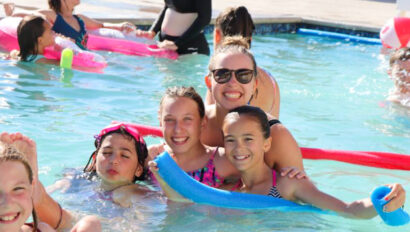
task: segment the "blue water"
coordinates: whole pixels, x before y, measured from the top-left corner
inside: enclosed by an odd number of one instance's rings
[[[78,71],[64,72],[57,67],[45,65],[26,64],[8,60],[0,60],[0,131],[21,132],[36,140],[39,153],[40,179],[47,186],[62,177],[66,168],[78,168],[84,166],[93,149],[93,135],[113,120],[128,121],[158,126],[157,113],[160,98],[166,88],[175,85],[192,85],[204,96],[206,89],[202,78],[207,74],[208,57],[199,55],[185,56],[176,61],[143,57],[134,57],[101,51],[109,63],[103,74],[87,73]],[[326,38],[286,34],[270,36],[255,36],[252,46],[258,65],[270,71],[276,78],[280,86],[281,100],[280,120],[293,134],[300,146],[330,149],[380,151],[410,154],[410,109],[385,101],[393,84],[386,74],[386,60],[380,54],[380,46],[356,44]],[[108,220],[104,225],[106,231],[301,231],[410,231],[410,226],[396,228],[388,227],[377,217],[371,220],[354,220],[333,216],[304,213],[285,213],[273,211],[246,211],[219,209],[207,206],[167,203],[165,198],[157,194],[142,197],[133,208],[125,210],[101,201],[91,202],[89,196],[95,186],[87,186],[78,194],[74,192],[54,195],[65,207],[87,213],[97,213]],[[308,174],[320,189],[347,201],[368,197],[373,187],[387,183],[399,182],[408,188],[410,179],[409,172],[388,170],[358,166],[336,162],[306,160],[304,164]],[[151,144],[159,139],[148,139]]]

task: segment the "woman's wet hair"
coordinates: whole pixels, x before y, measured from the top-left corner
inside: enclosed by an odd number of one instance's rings
[[[141,181],[146,179],[147,177],[148,169],[144,166],[146,166],[145,163],[148,156],[148,152],[146,144],[142,141],[138,141],[129,133],[128,133],[125,129],[121,128],[120,129],[113,131],[107,133],[102,136],[101,137],[96,139],[94,144],[96,148],[96,149],[91,155],[83,171],[91,174],[87,177],[90,179],[97,175],[96,172],[96,158],[98,153],[105,138],[109,135],[116,133],[123,135],[125,138],[133,141],[135,145],[137,156],[138,163],[143,167],[143,173],[139,176],[135,176],[134,180],[132,181]]]
[[[29,179],[29,183],[32,184],[33,182],[33,172],[31,167],[29,163],[21,152],[20,152],[14,147],[9,145],[2,142],[0,142],[0,163],[5,162],[18,162],[22,163],[27,173],[28,179]],[[38,222],[37,216],[33,205],[32,215],[33,223],[33,232],[37,232]]]
[[[232,114],[239,114],[239,116],[243,115],[251,117],[255,119],[258,123],[265,139],[269,138],[270,136],[270,128],[268,119],[266,114],[263,110],[258,107],[257,107],[246,105],[242,106],[240,106],[233,109],[229,111],[230,112],[226,115],[225,120],[230,117],[232,117]]]
[[[237,53],[246,55],[247,56],[251,59],[255,78],[257,75],[257,67],[255,59],[253,55],[250,51],[249,48],[249,44],[244,37],[240,36],[230,36],[224,38],[220,46],[218,46],[215,52],[211,58],[210,57],[210,62],[208,67],[210,71],[214,70],[216,65],[216,58],[221,54],[237,54]]]
[[[202,119],[205,115],[205,109],[203,101],[201,97],[196,91],[193,87],[189,87],[179,86],[181,87],[174,86],[176,87],[171,87],[167,89],[160,102],[160,115],[162,112],[162,107],[164,99],[168,97],[170,98],[185,97],[193,100],[197,105],[199,114]]]
[[[404,48],[397,50],[391,55],[390,60],[390,67],[391,67],[399,61],[405,61],[410,59],[410,48]]]
[[[61,13],[61,6],[62,8],[61,0],[48,0],[48,4],[50,9],[51,9],[57,13]]]
[[[250,48],[251,44],[251,40],[252,34],[255,29],[255,26],[251,17],[246,7],[240,6],[235,8],[231,7],[226,9],[216,18],[215,22],[215,26],[220,29],[224,37],[228,36],[232,36],[239,35],[245,38]]]
[[[45,30],[44,23],[45,19],[39,16],[27,16],[22,19],[17,28],[17,32],[18,42],[20,49],[19,57],[23,61],[31,61],[35,59],[38,54],[38,38],[42,36]]]

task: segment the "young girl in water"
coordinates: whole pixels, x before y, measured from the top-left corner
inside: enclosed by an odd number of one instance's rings
[[[194,88],[190,87],[172,87],[167,89],[160,103],[159,115],[160,125],[166,144],[167,149],[177,164],[193,178],[211,187],[221,187],[225,178],[239,175],[237,170],[231,165],[223,154],[223,149],[216,147],[217,148],[208,147],[202,144],[200,140],[201,133],[207,122],[204,105],[201,98]],[[163,151],[163,146],[161,145],[155,153],[157,154]]]
[[[213,35],[214,46],[215,50],[221,45],[225,37],[241,35],[245,39],[248,45],[246,45],[248,49],[251,47],[252,35],[255,28],[252,18],[245,6],[240,6],[235,8],[228,8],[218,15],[215,21],[215,25]],[[274,77],[267,71],[257,66],[257,75],[256,79],[258,79],[254,96],[249,103],[252,105],[257,106],[273,116],[274,118],[279,119],[280,97],[279,87]],[[206,97],[205,104],[208,105],[216,103],[208,90]],[[206,84],[210,87],[210,78],[209,74],[206,78]]]
[[[272,139],[270,136],[270,127],[268,119],[265,113],[260,108],[249,106],[240,106],[230,111],[224,119],[222,128],[226,155],[232,164],[238,169],[241,174],[241,179],[234,190],[240,192],[267,195],[278,198],[284,198],[288,200],[307,203],[323,209],[329,209],[350,217],[369,218],[378,215],[369,198],[348,203],[342,201],[318,190],[312,182],[308,179],[292,179],[280,176],[265,163],[264,158],[264,153],[270,150]],[[392,200],[386,204],[384,210],[389,212],[397,209],[403,205],[405,201],[405,192],[403,188],[400,184],[388,185],[392,190],[386,198],[386,200]]]
[[[35,149],[35,143],[28,138],[18,133],[14,134],[2,133],[0,136],[0,192],[3,192],[0,196],[0,232],[27,231],[56,231],[48,224],[38,222],[38,218],[43,221],[48,222],[49,217],[43,213],[37,213],[39,208],[57,205],[57,209],[55,210],[49,208],[47,212],[58,220],[57,224],[53,224],[55,229],[71,228],[75,220],[71,213],[63,209],[45,192],[44,188],[38,179],[37,164],[37,159]],[[72,228],[71,232],[88,231],[101,231],[101,227],[98,218],[91,216],[85,216]],[[25,223],[31,214],[33,223]]]
[[[17,52],[19,57],[21,61],[29,61],[39,63],[44,63],[57,64],[57,61],[53,60],[46,59],[43,55],[46,47],[55,45],[55,34],[51,29],[51,25],[43,18],[39,16],[25,16],[21,21],[17,29],[17,34],[20,51],[12,51],[11,54],[12,58]]]
[[[208,89],[216,103],[207,107],[206,114],[208,121],[201,135],[201,141],[205,144],[211,146],[223,146],[223,137],[221,133],[222,125],[224,119],[229,110],[239,106],[246,105],[254,98],[258,80],[257,71],[257,66],[254,57],[250,51],[246,49],[247,41],[242,37],[227,37],[221,45],[219,46],[210,60],[209,67],[209,74],[210,82]],[[265,155],[265,160],[268,165],[278,171],[280,171],[284,168],[293,167],[303,171],[303,164],[301,152],[297,143],[289,131],[276,118],[270,117],[272,144],[269,151]]]
[[[73,39],[79,48],[85,49],[87,42],[87,29],[110,28],[120,30],[132,31],[135,30],[135,26],[129,22],[125,22],[116,24],[110,23],[103,23],[87,17],[83,15],[77,15],[73,14],[75,7],[80,4],[80,0],[48,0],[50,10],[40,10],[37,12],[30,11],[24,12],[20,12],[13,13],[11,4],[6,5],[5,8],[7,16],[15,16],[19,17],[26,16],[33,13],[39,13],[45,16],[52,26],[52,30],[69,38]]]

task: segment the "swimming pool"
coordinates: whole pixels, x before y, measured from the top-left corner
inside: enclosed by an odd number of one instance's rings
[[[47,186],[63,176],[63,168],[82,167],[93,150],[93,135],[113,120],[118,120],[157,125],[157,111],[159,100],[166,87],[177,85],[194,85],[203,96],[206,90],[202,79],[207,72],[208,57],[197,55],[186,56],[176,61],[151,58],[131,57],[113,53],[100,53],[106,56],[109,63],[104,74],[85,73],[77,71],[62,73],[59,68],[45,65],[24,64],[0,59],[0,131],[21,131],[38,141],[40,178]],[[331,39],[291,34],[279,34],[270,36],[255,36],[252,49],[256,55],[258,65],[270,71],[276,78],[280,86],[281,96],[281,108],[280,119],[288,128],[301,146],[331,149],[383,151],[410,154],[410,110],[384,101],[394,84],[386,75],[386,65],[379,55],[380,46],[356,44]],[[384,225],[378,217],[368,221],[346,219],[339,217],[305,213],[284,213],[273,211],[243,211],[218,209],[206,206],[171,203],[167,205],[164,198],[157,195],[144,197],[131,209],[123,210],[104,202],[98,202],[91,207],[86,205],[92,186],[85,186],[80,194],[67,193],[54,195],[67,207],[75,209],[81,208],[86,212],[97,212],[109,219],[110,231],[277,231],[409,231],[410,226],[394,228]],[[344,164],[338,162],[305,160],[305,166],[309,175],[319,188],[347,201],[368,197],[373,187],[386,183],[399,182],[408,187],[410,181],[409,172],[378,169]],[[410,202],[408,195],[407,208]]]

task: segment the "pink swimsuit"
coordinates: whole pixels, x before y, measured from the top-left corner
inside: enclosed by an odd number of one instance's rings
[[[211,187],[218,187],[222,185],[223,183],[223,178],[219,176],[216,170],[214,163],[214,157],[218,150],[218,148],[217,147],[214,153],[213,153],[208,162],[206,166],[200,169],[193,171],[187,172],[188,176],[189,175],[198,181]]]

